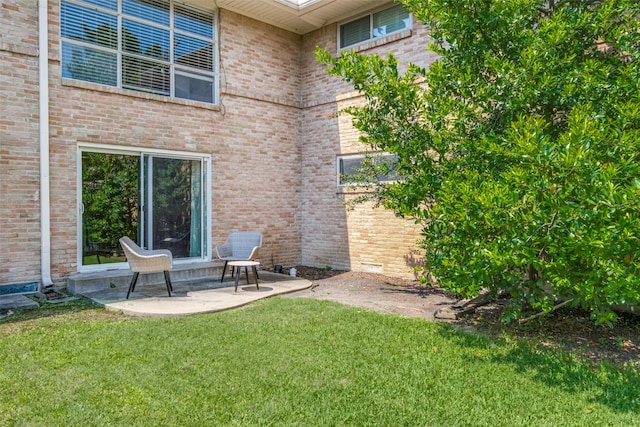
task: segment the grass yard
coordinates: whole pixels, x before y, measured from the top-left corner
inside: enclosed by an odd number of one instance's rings
[[[312,299],[272,298],[238,310],[183,318],[159,319],[134,319],[91,307],[88,302],[76,303],[75,310],[60,309],[47,317],[28,319],[15,315],[0,321],[0,425],[31,426],[215,426],[223,425],[328,426],[603,426],[640,425],[640,373],[637,368],[589,362],[552,349],[532,348],[523,341],[508,340],[494,341],[438,323],[380,313]]]

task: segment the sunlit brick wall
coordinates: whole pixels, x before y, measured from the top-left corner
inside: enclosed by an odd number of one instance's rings
[[[0,107],[0,284],[36,282],[40,278],[40,209],[39,178],[39,140],[38,121],[39,117],[38,88],[38,53],[37,2],[24,0],[4,2],[0,5]]]
[[[420,236],[420,227],[410,220],[398,219],[392,212],[367,204],[358,206],[353,210],[346,209],[343,203],[356,195],[350,191],[345,191],[337,187],[337,155],[361,153],[367,148],[358,141],[359,135],[351,124],[351,119],[345,115],[336,116],[337,111],[347,106],[363,102],[351,86],[336,77],[329,76],[323,66],[317,62],[313,51],[317,45],[337,55],[337,29],[334,24],[303,37],[303,99],[304,111],[303,142],[302,262],[307,265],[324,266],[340,269],[377,272],[395,276],[414,277],[413,267],[423,265],[423,258],[416,243]],[[426,67],[438,57],[434,54],[426,51],[428,31],[419,24],[415,24],[413,30],[397,34],[391,38],[372,43],[360,49],[361,53],[386,55],[391,50],[399,60],[402,71],[410,61]]]
[[[299,84],[299,50],[301,37],[225,10],[220,10],[221,106],[216,106],[181,100],[169,101],[165,97],[61,79],[57,38],[52,38],[51,91],[51,147],[52,213],[53,271],[58,282],[77,269],[77,223],[78,219],[77,156],[79,143],[90,143],[207,153],[212,155],[212,232],[210,237],[213,245],[222,244],[231,230],[258,230],[263,232],[264,243],[260,256],[263,267],[270,267],[272,259],[279,264],[294,265],[300,261],[300,186],[301,170]]]
[[[61,284],[68,275],[78,270],[78,145],[88,143],[182,151],[212,155],[212,185],[210,189],[212,212],[211,242],[221,244],[231,230],[262,230],[265,242],[260,257],[263,266],[301,264],[411,276],[411,266],[419,262],[414,243],[420,234],[417,225],[395,218],[392,213],[364,205],[348,213],[342,203],[347,196],[336,187],[336,156],[364,150],[347,117],[336,118],[334,113],[346,103],[361,102],[346,83],[328,75],[315,60],[314,51],[316,44],[336,51],[336,25],[331,25],[302,37],[226,10],[220,10],[220,106],[214,106],[61,78],[58,0],[49,0],[50,151],[52,278]],[[37,6],[35,1],[4,2],[0,8],[0,73],[4,83],[0,88],[3,99],[0,121],[0,184],[3,226],[0,230],[0,283],[38,279],[40,275]],[[395,50],[401,62],[412,60],[427,66],[434,57],[425,51],[427,32],[418,25],[411,31],[368,47],[367,53]]]

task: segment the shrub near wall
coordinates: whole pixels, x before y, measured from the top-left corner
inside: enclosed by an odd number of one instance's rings
[[[344,204],[354,197],[353,191],[337,187],[337,155],[361,153],[370,149],[359,141],[361,133],[353,126],[349,117],[337,115],[338,111],[346,106],[361,104],[365,101],[350,85],[326,73],[326,69],[316,59],[314,51],[316,46],[321,46],[333,55],[337,55],[337,29],[333,24],[303,37],[302,60],[303,92],[303,145],[302,263],[322,267],[328,265],[336,268],[379,272],[396,276],[415,278],[414,266],[423,265],[423,256],[417,253],[420,236],[420,227],[410,220],[398,218],[394,214],[374,205],[365,205],[349,211]],[[398,55],[402,63],[415,62],[429,66],[438,56],[423,49],[429,39],[428,31],[418,22],[410,33],[389,40],[385,43],[373,43],[362,51],[367,54],[393,52]]]
[[[442,286],[469,298],[482,290],[505,291],[513,298],[505,319],[515,318],[524,305],[546,311],[566,302],[589,310],[598,324],[616,321],[613,304],[640,304],[640,276],[637,263],[637,244],[640,233],[639,122],[640,33],[638,29],[639,4],[632,0],[611,0],[600,2],[491,2],[475,1],[456,4],[439,0],[407,0],[403,2],[418,17],[429,24],[436,42],[432,47],[443,58],[427,71],[417,65],[400,75],[396,58],[347,54],[337,59],[325,51],[318,52],[331,73],[343,77],[366,95],[367,106],[349,109],[358,128],[366,133],[369,145],[398,155],[397,172],[406,179],[379,191],[385,205],[398,213],[419,218],[424,226],[424,248],[429,267]],[[428,90],[414,84],[422,79]]]

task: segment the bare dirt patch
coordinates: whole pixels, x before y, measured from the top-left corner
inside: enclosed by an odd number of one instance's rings
[[[564,308],[521,324],[516,323],[506,324],[499,320],[506,301],[496,301],[478,308],[475,312],[457,320],[449,322],[495,336],[507,334],[525,340],[536,346],[557,348],[570,351],[577,355],[595,361],[607,360],[619,364],[633,364],[640,367],[640,316],[622,315],[613,329],[606,326],[596,326],[586,313],[578,309]],[[437,320],[433,315],[438,309],[450,306],[458,301],[440,289],[421,286],[417,281],[369,273],[349,272],[298,266],[297,274],[313,282],[311,288],[290,295],[294,297],[305,297],[335,301],[348,305],[368,308],[387,313]]]
[[[456,301],[445,294],[442,290],[421,286],[415,281],[401,278],[391,277],[380,274],[338,271],[305,267],[296,267],[298,276],[312,281],[312,287],[303,291],[292,293],[296,297],[306,297],[336,301],[348,305],[368,308],[383,312],[403,315],[413,317],[434,318],[434,312],[438,309],[452,304]]]

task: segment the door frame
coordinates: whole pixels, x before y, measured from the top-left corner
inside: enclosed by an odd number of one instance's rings
[[[76,259],[79,272],[96,271],[103,271],[109,269],[123,269],[128,267],[127,262],[105,264],[83,265],[83,220],[83,212],[82,193],[83,189],[82,176],[82,153],[88,151],[97,153],[130,155],[142,158],[143,155],[164,157],[180,159],[201,160],[203,167],[203,177],[202,190],[204,220],[203,224],[205,228],[204,234],[207,242],[202,246],[205,253],[201,258],[192,258],[174,259],[175,263],[210,262],[212,258],[212,241],[211,237],[212,215],[211,183],[212,171],[212,159],[211,154],[204,153],[145,148],[80,142],[77,147],[77,222],[76,229],[77,251]],[[141,197],[146,197],[147,188],[143,190]],[[137,239],[141,236],[131,236]]]

